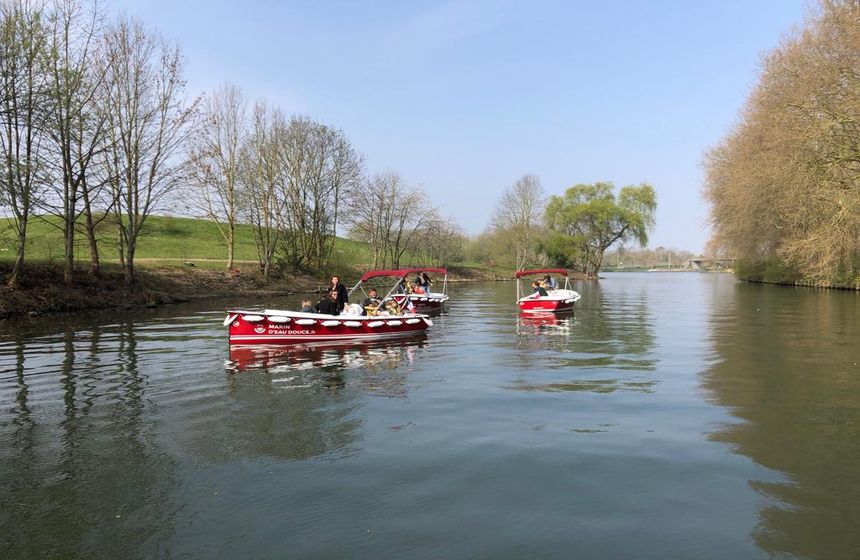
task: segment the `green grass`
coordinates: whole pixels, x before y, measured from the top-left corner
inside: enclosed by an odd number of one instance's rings
[[[193,262],[195,267],[220,268],[226,266],[226,243],[213,222],[199,219],[161,216],[149,216],[145,223],[139,239],[135,259],[137,266],[184,266],[184,262]],[[25,258],[29,262],[61,264],[63,257],[63,241],[58,219],[54,217],[39,217],[32,219],[28,227],[27,245]],[[336,269],[340,266],[366,268],[373,260],[367,244],[337,237],[331,266]],[[235,259],[235,268],[252,267],[258,262],[252,226],[241,224],[236,228]],[[99,230],[99,243],[100,259],[104,262],[118,262],[115,228],[103,221]],[[11,262],[15,255],[15,237],[10,219],[0,219],[0,262]],[[89,248],[84,234],[79,232],[76,236],[75,249],[76,262],[84,266],[89,262]]]

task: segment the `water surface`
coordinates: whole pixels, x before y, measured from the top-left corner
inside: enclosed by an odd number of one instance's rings
[[[576,285],[583,296],[574,315],[519,317],[512,283],[453,284],[450,305],[425,336],[385,343],[230,352],[222,323],[226,306],[296,306],[297,300],[209,302],[132,312],[71,315],[0,323],[0,558],[786,558],[844,559],[860,557],[860,298],[854,293],[739,284],[724,274],[609,274],[601,282]]]

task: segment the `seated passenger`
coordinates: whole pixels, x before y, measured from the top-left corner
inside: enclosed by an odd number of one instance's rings
[[[333,315],[339,315],[338,295],[339,295],[337,290],[332,290],[327,296],[322,299],[316,304],[315,308],[318,313]]]
[[[540,285],[539,281],[533,281],[532,286],[534,290],[530,297],[536,298],[539,297],[544,297],[548,296],[546,289]]]
[[[546,275],[543,280],[542,284],[547,290],[558,289],[558,284],[554,278],[549,275]]]
[[[302,304],[301,312],[308,313],[316,313],[316,310],[312,304],[310,300],[303,300],[301,306]]]
[[[363,300],[361,304],[363,310],[362,314],[367,315],[376,315],[377,312],[381,303],[377,290],[375,288],[371,288],[368,293],[368,297]]]
[[[384,313],[388,315],[395,316],[400,314],[401,309],[398,303],[395,300],[391,299],[385,302],[384,307]]]
[[[422,286],[417,283],[413,283],[411,286],[411,293],[421,295],[426,295],[426,292]]]

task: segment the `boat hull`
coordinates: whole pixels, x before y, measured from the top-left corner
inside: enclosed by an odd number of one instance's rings
[[[412,294],[408,295],[396,295],[392,296],[398,303],[401,307],[405,307],[405,302],[407,298],[412,304],[417,312],[423,313],[428,312],[437,312],[441,310],[450,297],[445,294],[439,293],[431,293],[427,295]]]
[[[541,298],[536,299],[518,301],[518,305],[521,311],[528,313],[565,312],[573,310],[576,302],[561,300],[552,300]]]
[[[270,345],[304,343],[322,341],[359,341],[401,337],[423,332],[433,323],[426,316],[414,314],[399,316],[378,317],[356,316],[336,316],[272,310],[262,312],[242,311],[229,311],[225,323],[229,328],[229,341],[231,345]]]
[[[537,297],[529,296],[521,298],[517,301],[519,308],[524,312],[534,313],[553,312],[565,312],[573,310],[575,303],[582,297],[578,293],[572,290],[551,290],[548,296]]]

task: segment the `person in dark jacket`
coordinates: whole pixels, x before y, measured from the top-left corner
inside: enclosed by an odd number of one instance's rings
[[[339,315],[340,311],[338,307],[338,291],[333,290],[328,292],[327,296],[322,299],[316,304],[315,308],[318,313],[333,315]]]
[[[338,312],[342,312],[345,306],[348,302],[348,296],[346,287],[340,282],[338,276],[332,276],[329,287],[329,292],[336,291],[338,295],[337,300],[338,308]]]
[[[546,289],[540,285],[539,281],[533,281],[532,286],[534,290],[533,294],[530,296],[534,298],[540,297],[544,297],[548,296]]]

